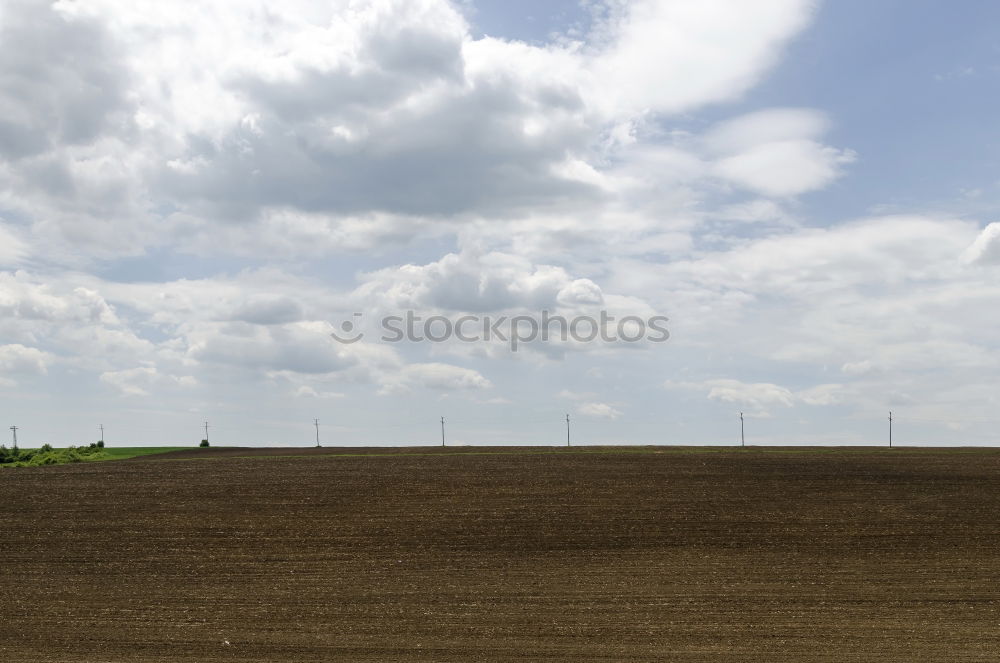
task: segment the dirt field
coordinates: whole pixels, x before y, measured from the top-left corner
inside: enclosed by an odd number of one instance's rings
[[[836,661],[1000,661],[1000,454],[995,451],[865,450],[838,451],[495,454],[368,452],[377,455],[243,458],[250,451],[213,450],[189,452],[207,460],[150,459],[0,471],[0,662],[263,661],[271,663],[325,661]]]

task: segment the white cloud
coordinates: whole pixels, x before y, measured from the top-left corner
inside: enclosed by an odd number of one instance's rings
[[[596,402],[581,403],[576,409],[576,412],[581,415],[587,417],[612,420],[620,418],[623,413],[611,405],[606,403]]]
[[[104,370],[125,364],[133,364],[141,357],[148,357],[154,345],[142,339],[120,319],[115,310],[100,293],[88,287],[78,286],[56,279],[49,279],[47,284],[40,276],[21,271],[13,273],[0,272],[0,339],[13,340],[61,355],[66,363],[85,370]]]
[[[781,49],[810,19],[814,3],[794,0],[768,0],[752,3],[734,3],[721,0],[709,0],[693,3],[682,0],[633,2],[625,11],[613,18],[608,28],[611,45],[595,59],[595,77],[602,85],[605,103],[617,112],[636,113],[646,111],[676,112],[702,105],[736,98],[758,81],[762,74],[776,62]]]
[[[424,363],[422,364],[413,364],[403,367],[399,371],[384,375],[382,379],[382,393],[387,394],[426,389],[441,391],[487,390],[492,387],[492,383],[475,370],[442,363]]]
[[[856,158],[853,152],[824,146],[813,141],[801,140],[789,140],[759,145],[740,154],[721,159],[715,164],[716,172],[721,176],[747,188],[763,194],[780,197],[791,196],[823,188],[840,175],[840,166],[851,162]]]
[[[839,397],[844,388],[841,384],[821,384],[796,392],[782,386],[769,382],[748,383],[733,379],[712,379],[699,382],[681,382],[667,381],[666,387],[699,391],[705,393],[706,398],[736,405],[747,408],[752,416],[769,417],[775,407],[789,408],[800,402],[809,405],[831,405],[840,402]]]
[[[760,295],[807,296],[870,284],[890,283],[943,277],[954,273],[958,256],[975,235],[974,224],[963,221],[915,216],[893,216],[869,218],[825,228],[804,228],[773,236],[753,239],[722,251],[705,253],[689,260],[677,261],[666,268],[662,277],[670,281],[692,281],[713,289],[734,288]]]
[[[845,389],[843,385],[839,384],[822,384],[797,392],[796,397],[806,404],[811,405],[823,406],[836,404],[841,402],[843,393]]]
[[[49,256],[69,265],[171,245],[205,254],[312,255],[331,250],[364,250],[437,232],[428,227],[468,215],[505,220],[543,208],[597,204],[618,192],[628,165],[609,169],[605,150],[637,142],[636,127],[652,116],[677,113],[736,97],[758,80],[814,13],[807,0],[771,0],[751,6],[736,2],[637,2],[622,7],[584,42],[559,41],[540,46],[492,37],[474,39],[460,11],[444,0],[318,3],[296,0],[277,9],[248,4],[206,5],[189,0],[155,4],[96,0],[86,3],[11,3],[2,18],[5,95],[0,96],[0,182],[0,203],[31,221]],[[47,75],[33,75],[36,62]]]
[[[340,392],[318,391],[315,387],[304,385],[299,387],[295,390],[294,395],[298,398],[325,399],[337,399],[344,398],[345,394]]]
[[[994,222],[986,226],[962,255],[962,260],[968,264],[1000,264],[1000,223]]]
[[[232,314],[232,320],[257,324],[268,325],[281,324],[300,321],[303,317],[303,311],[301,305],[295,300],[285,296],[266,296],[252,296],[238,304]]]
[[[816,139],[822,136],[829,128],[829,120],[823,113],[807,108],[771,108],[750,113],[720,122],[712,127],[702,139],[706,147],[713,154],[729,154],[742,152],[760,145],[791,140]]]
[[[21,262],[28,252],[28,246],[10,230],[4,227],[2,218],[0,218],[0,267],[10,267],[16,265]]]
[[[746,223],[770,223],[785,226],[796,226],[795,221],[787,211],[774,201],[766,199],[758,199],[747,202],[728,205],[713,213],[712,217],[722,220]]]
[[[509,399],[501,397],[493,397],[495,398],[481,399],[475,401],[482,404],[491,405],[509,405],[514,402]]]
[[[217,364],[255,371],[286,371],[305,374],[322,374],[346,370],[358,360],[329,337],[330,326],[323,323],[297,323],[281,326],[261,326],[237,322],[192,327],[186,335],[189,343],[188,356],[200,362]]]
[[[704,384],[708,391],[706,395],[710,399],[748,406],[761,413],[773,405],[792,406],[794,399],[792,392],[786,388],[770,383],[745,383],[730,379],[707,380]]]
[[[590,400],[595,398],[596,394],[592,392],[580,392],[564,389],[557,394],[559,398],[577,401],[582,400]]]
[[[816,141],[828,128],[828,121],[822,113],[809,109],[776,108],[756,112],[723,122],[709,131],[704,140],[707,149],[718,156],[713,167],[716,174],[741,186],[768,196],[787,197],[823,188],[839,176],[844,165],[857,158],[853,151],[831,148]]]
[[[469,250],[458,254],[449,254],[435,262],[424,265],[409,265],[381,270],[365,277],[365,283],[359,288],[358,296],[368,302],[379,301],[394,308],[419,307],[449,311],[497,311],[511,309],[555,309],[561,306],[600,305],[604,299],[601,289],[589,279],[574,279],[563,268],[550,265],[537,265],[522,257],[505,253]]]
[[[56,359],[52,354],[30,347],[19,344],[9,344],[0,346],[0,373],[8,376],[12,374],[43,374],[47,372],[47,368]]]
[[[844,210],[870,199],[850,193],[852,150],[828,139],[835,123],[864,155],[866,134],[817,108],[758,107],[749,95],[815,14],[815,2],[793,0],[599,3],[606,11],[591,35],[566,34],[542,44],[474,35],[457,7],[442,0],[291,0],[277,8],[248,3],[15,2],[0,7],[0,270],[0,294],[0,370],[19,370],[81,390],[104,384],[122,393],[155,397],[177,412],[226,407],[197,389],[225,383],[246,391],[238,404],[265,417],[320,399],[331,409],[360,389],[420,402],[460,393],[470,406],[507,403],[490,393],[518,394],[519,404],[562,397],[584,416],[614,418],[672,371],[706,409],[730,403],[758,416],[842,407],[857,412],[877,402],[924,404],[947,398],[991,412],[990,378],[996,367],[997,286],[988,267],[1000,263],[999,225],[921,213],[842,220],[798,196],[841,182]],[[662,348],[608,353],[593,345],[519,354],[480,345],[335,344],[328,336],[334,325],[363,310],[367,319],[409,306],[431,313],[609,312],[670,315],[672,340]],[[711,379],[735,364],[761,382]],[[939,405],[941,417],[953,423],[965,406]],[[733,116],[734,101],[755,112]]]
[[[49,285],[42,283],[39,278],[23,271],[12,273],[0,271],[0,312],[7,321],[17,320],[29,323],[34,321],[53,322],[99,323],[109,325],[115,325],[119,322],[114,311],[98,293],[90,289],[81,287],[67,288],[57,292]]]
[[[167,388],[189,388],[197,386],[198,382],[193,376],[179,376],[160,373],[155,366],[140,366],[129,369],[105,372],[100,375],[101,381],[117,389],[124,396],[149,396],[153,390]]]
[[[841,370],[845,375],[858,376],[864,375],[876,370],[871,360],[863,360],[861,361],[853,362],[849,362],[842,365]]]

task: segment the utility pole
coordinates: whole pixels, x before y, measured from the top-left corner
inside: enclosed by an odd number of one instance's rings
[[[741,447],[745,447],[745,443],[744,422],[744,416],[742,411],[740,412],[741,432]]]
[[[570,445],[570,416],[567,412],[566,417],[567,439],[567,447],[571,446]]]
[[[100,424],[99,426],[101,433],[100,440],[103,445],[104,442],[104,428],[103,424]]]
[[[441,433],[442,447],[446,446],[445,445],[445,420],[443,416],[441,418]]]
[[[13,433],[13,450],[17,451],[18,447],[17,438],[17,434],[18,427],[16,426],[11,426],[10,429]]]
[[[206,422],[204,422],[205,435],[204,439],[208,442],[208,434],[209,424],[206,420]]]
[[[318,419],[315,419],[314,422],[316,430],[316,447],[320,447],[319,432],[319,423]]]
[[[891,449],[892,445],[892,424],[893,420],[892,413],[890,410],[888,419],[889,425],[889,446]]]

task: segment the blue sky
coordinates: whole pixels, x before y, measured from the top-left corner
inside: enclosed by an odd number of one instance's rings
[[[864,155],[850,170],[848,191],[829,191],[817,204],[813,214],[857,215],[892,205],[902,210],[962,204],[965,192],[978,189],[996,201],[997,171],[1000,160],[997,124],[990,119],[996,107],[1000,39],[994,27],[1000,16],[1000,7],[991,2],[971,2],[952,12],[933,2],[863,2],[824,3],[813,26],[793,45],[784,61],[762,85],[747,96],[749,105],[791,104],[823,108],[836,119],[830,139],[849,143]]]
[[[218,444],[309,444],[318,417],[326,444],[435,444],[444,415],[452,444],[561,443],[568,412],[578,443],[732,444],[744,411],[749,443],[883,444],[888,410],[897,414],[897,440],[917,444],[994,444],[1000,245],[1000,157],[996,94],[1000,65],[999,7],[993,2],[760,2],[356,2],[220,5],[190,2],[47,4],[10,0],[0,4],[0,408],[24,444],[87,442],[103,422],[110,441],[132,444],[196,443],[206,419]],[[660,344],[533,344],[516,354],[496,343],[384,343],[370,331],[380,317],[414,309],[422,315],[538,315],[544,309],[565,315],[668,316],[672,339]],[[329,333],[360,311],[370,333],[360,343],[339,345]]]

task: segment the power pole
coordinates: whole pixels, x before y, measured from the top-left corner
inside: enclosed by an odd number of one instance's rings
[[[741,447],[745,447],[745,443],[744,422],[744,417],[743,412],[740,412],[741,432]]]
[[[11,426],[10,429],[13,433],[13,450],[17,451],[18,447],[17,438],[17,434],[18,427],[16,426]]]
[[[441,418],[441,433],[442,447],[446,446],[445,445],[445,420],[443,416]]]
[[[570,445],[570,416],[567,412],[566,417],[567,440],[567,447],[571,446]]]
[[[206,422],[204,422],[205,435],[204,439],[208,442],[208,434],[209,424],[206,420]]]
[[[315,422],[316,434],[316,447],[320,447],[319,432],[319,422],[317,418],[313,421]]]
[[[101,433],[100,440],[103,445],[104,442],[104,428],[103,424],[100,424],[99,426]]]
[[[890,410],[888,419],[889,425],[889,446],[891,449],[892,445],[892,424],[893,420],[892,413]]]

